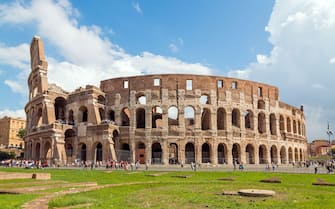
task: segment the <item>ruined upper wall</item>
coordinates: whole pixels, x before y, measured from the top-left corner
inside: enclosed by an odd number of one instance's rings
[[[34,36],[31,43],[30,48],[31,66],[32,71],[33,71],[38,68],[42,68],[46,70],[48,64],[45,58],[43,42],[41,38],[37,36]]]

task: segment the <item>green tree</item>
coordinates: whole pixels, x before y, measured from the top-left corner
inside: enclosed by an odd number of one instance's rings
[[[26,130],[27,129],[22,128],[18,131],[17,136],[20,137],[22,140],[24,136],[25,136]]]

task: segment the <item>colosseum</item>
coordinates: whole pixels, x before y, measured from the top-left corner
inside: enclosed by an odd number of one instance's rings
[[[89,163],[102,162],[113,160],[168,165],[168,164],[209,163],[214,165],[239,163],[254,164],[264,164],[271,163],[286,164],[307,160],[307,147],[304,112],[303,107],[297,108],[279,101],[279,91],[277,87],[256,82],[219,76],[213,76],[178,74],[162,74],[115,78],[101,81],[99,88],[88,84],[85,88],[81,87],[72,92],[67,92],[53,84],[48,84],[47,70],[48,64],[45,58],[42,40],[36,36],[32,39],[30,51],[31,59],[31,72],[28,79],[29,91],[29,100],[25,107],[27,118],[27,133],[25,137],[25,155],[26,159],[46,161],[63,165],[80,161]]]

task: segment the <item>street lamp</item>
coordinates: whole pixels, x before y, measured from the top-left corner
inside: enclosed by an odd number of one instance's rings
[[[333,133],[330,129],[329,124],[328,122],[327,132],[326,132],[328,136],[329,144],[329,153],[330,159],[332,157],[331,144],[331,138],[330,140],[331,136],[332,134],[333,136]]]

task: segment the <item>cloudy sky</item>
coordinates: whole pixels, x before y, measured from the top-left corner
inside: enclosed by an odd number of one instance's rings
[[[334,94],[331,89],[335,89],[335,47],[331,44],[335,44],[335,0],[265,0],[245,1],[239,0],[223,1],[219,0],[207,1],[185,1],[171,0],[167,1],[133,0],[114,1],[102,0],[98,1],[60,0],[5,1],[0,0],[0,117],[7,115],[25,117],[23,109],[27,101],[27,77],[30,71],[29,60],[29,45],[33,35],[39,35],[44,41],[48,65],[49,82],[58,84],[68,91],[89,84],[99,85],[100,80],[121,76],[160,73],[183,73],[206,74],[237,77],[266,83],[280,87],[280,101],[297,106],[304,105],[307,122],[308,141],[318,138],[327,138],[326,129],[328,120],[331,128],[335,129]]]

